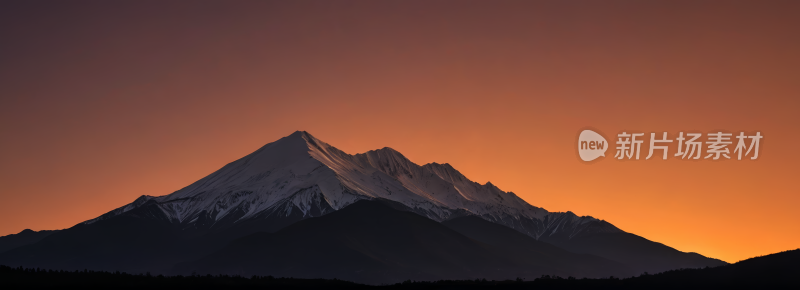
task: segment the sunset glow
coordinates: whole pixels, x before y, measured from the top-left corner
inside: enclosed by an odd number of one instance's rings
[[[605,220],[624,230],[675,248],[731,262],[800,247],[800,192],[798,186],[800,103],[800,21],[797,1],[771,2],[757,8],[745,1],[705,2],[588,1],[579,7],[569,2],[457,2],[421,1],[402,6],[387,1],[365,1],[336,6],[331,2],[286,1],[281,3],[261,1],[185,6],[176,3],[150,2],[116,3],[112,0],[85,9],[77,5],[51,5],[46,12],[29,3],[0,4],[0,221],[0,236],[27,230],[64,229],[126,204],[143,195],[165,196],[268,143],[301,129],[351,155],[390,146],[417,164],[448,163],[475,182],[491,183],[549,211],[568,211]],[[758,160],[689,160],[656,158],[634,161],[613,159],[615,135],[624,131],[676,135],[680,132],[763,134]],[[585,127],[597,128],[611,143],[604,159],[587,165],[577,157],[576,139]],[[670,144],[670,157],[676,152],[676,144]]]

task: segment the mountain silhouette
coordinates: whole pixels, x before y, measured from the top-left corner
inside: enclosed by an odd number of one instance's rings
[[[434,279],[438,277],[466,277],[468,273],[477,273],[472,277],[494,277],[498,269],[512,269],[501,274],[517,273],[521,278],[543,273],[581,277],[624,276],[681,268],[719,266],[727,263],[692,253],[685,253],[624,231],[605,221],[568,212],[551,212],[529,204],[511,192],[504,192],[491,183],[481,184],[469,180],[450,165],[433,163],[419,166],[389,147],[354,155],[347,154],[305,132],[299,131],[269,144],[174,193],[158,197],[143,195],[132,202],[93,219],[37,239],[0,238],[0,245],[10,245],[0,256],[0,264],[70,270],[116,270],[138,273],[148,272],[169,274],[196,266],[195,270],[249,273],[266,270],[302,277],[348,277],[362,281],[372,281],[361,275],[341,271],[369,271],[381,281],[411,277]],[[331,239],[330,247],[355,254],[351,256],[319,252],[327,264],[300,253],[292,261],[291,251],[269,252],[278,249],[258,249],[259,255],[273,257],[275,263],[268,265],[220,256],[221,252],[233,253],[260,243],[271,243],[302,252],[316,251],[323,245],[301,240],[301,236],[314,236],[319,240]],[[386,229],[370,223],[358,228],[342,223],[352,215],[368,221],[370,217],[363,213],[368,212],[387,221]],[[330,231],[337,228],[349,237],[358,237],[371,252],[319,233]],[[368,211],[361,205],[349,211],[343,211],[364,201],[379,201],[378,205],[394,210]],[[416,236],[418,242],[394,248],[392,241],[402,240],[406,235]],[[424,259],[412,260],[414,250],[432,257],[427,267]],[[301,249],[295,246],[304,242],[315,247]],[[431,254],[437,251],[453,259]],[[333,257],[352,260],[335,262]],[[329,226],[312,227],[324,222]],[[401,228],[406,232],[390,233]]]
[[[531,238],[504,226],[484,221],[484,227],[490,232],[506,232],[501,238],[515,235],[525,241],[521,243],[489,244],[461,234],[445,225],[411,212],[390,207],[379,201],[364,200],[332,213],[296,223],[274,233],[257,233],[235,241],[223,249],[196,262],[177,265],[178,272],[186,274],[194,272],[199,274],[216,273],[247,276],[266,275],[281,277],[342,279],[371,284],[400,282],[407,279],[418,280],[463,279],[489,278],[501,280],[522,277],[531,279],[543,275],[559,275],[582,274],[597,277],[605,275],[623,275],[632,273],[625,265],[595,256],[574,254]]]
[[[52,230],[34,231],[29,229],[25,229],[19,233],[0,237],[0,253],[25,245],[30,244],[37,242],[46,237],[58,231],[56,230]]]

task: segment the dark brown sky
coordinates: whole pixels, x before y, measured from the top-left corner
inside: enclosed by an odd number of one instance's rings
[[[2,1],[0,11],[0,236],[31,229],[63,229],[125,204],[139,196],[169,194],[269,142],[301,129],[351,154],[389,146],[418,163],[449,163],[476,182],[489,181],[537,206],[605,219],[625,230],[674,247],[730,261],[795,248],[800,242],[800,219],[795,213],[800,200],[797,184],[800,110],[800,1],[225,1]],[[758,161],[684,161],[677,159],[621,162],[609,159],[586,166],[576,159],[574,137],[587,125],[612,136],[622,131],[669,132],[672,139],[679,131],[760,131],[765,136]]]

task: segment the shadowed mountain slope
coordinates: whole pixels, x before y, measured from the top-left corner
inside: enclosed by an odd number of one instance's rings
[[[25,245],[31,244],[37,242],[46,237],[58,231],[59,230],[52,230],[34,231],[29,229],[25,229],[19,233],[0,237],[0,253]]]
[[[712,268],[672,270],[654,275],[645,275],[625,280],[623,285],[628,289],[641,289],[645,288],[652,289],[800,289],[800,249],[796,249],[748,259],[732,264]]]
[[[476,241],[493,246],[497,251],[521,264],[546,265],[560,269],[576,277],[606,277],[610,276],[623,277],[632,276],[638,274],[633,268],[621,263],[589,254],[576,254],[565,250],[551,244],[539,241],[510,228],[490,222],[476,216],[468,216],[446,221],[442,224]]]
[[[591,254],[627,264],[638,271],[637,275],[645,272],[656,273],[674,269],[715,267],[729,264],[720,260],[706,257],[696,253],[685,253],[660,243],[654,242],[630,233],[620,232],[622,233],[596,233],[586,234],[571,238],[567,237],[551,236],[543,237],[539,240],[557,245],[562,248],[571,252]]]
[[[480,278],[495,279],[534,278],[543,275],[623,275],[630,272],[624,265],[594,256],[573,254],[548,244],[542,243],[506,227],[484,221],[483,227],[525,240],[497,245],[487,244],[464,235],[444,225],[411,212],[398,210],[378,201],[360,201],[343,209],[321,217],[306,219],[273,233],[257,233],[237,240],[221,250],[195,262],[177,265],[177,273],[222,273],[234,275],[270,275],[280,277],[313,278],[336,278],[372,284],[397,282],[405,280],[473,279]],[[514,248],[500,248],[509,245]]]

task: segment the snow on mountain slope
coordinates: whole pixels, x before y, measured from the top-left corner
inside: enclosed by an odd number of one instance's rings
[[[479,215],[485,219],[509,226],[536,238],[546,235],[565,235],[569,237],[588,232],[622,232],[611,224],[589,217],[579,217],[571,213],[550,212],[529,204],[511,192],[505,192],[490,183],[482,185],[469,180],[448,164],[431,163],[420,167],[389,147],[354,155],[348,154],[315,138],[306,132],[299,131],[269,144],[174,193],[160,197],[142,196],[133,202],[85,223],[91,223],[112,217],[145,205],[154,205],[173,223],[188,227],[201,224],[212,227],[218,224],[228,225],[247,220],[255,220],[269,216],[284,216],[295,215],[301,218],[323,215],[327,212],[340,209],[360,199],[381,198],[399,202],[432,219],[439,221],[467,214]]]

